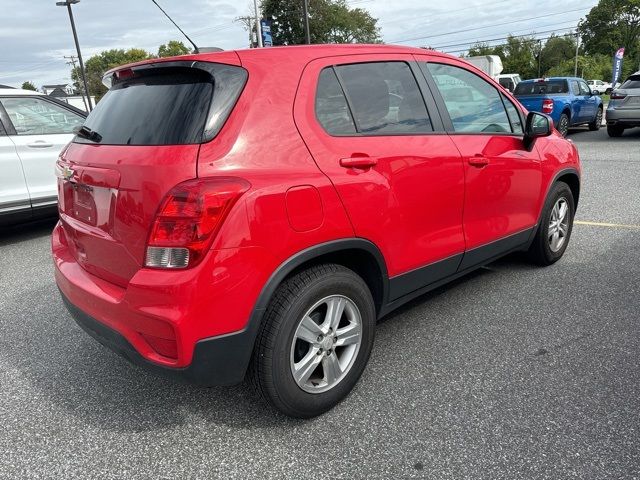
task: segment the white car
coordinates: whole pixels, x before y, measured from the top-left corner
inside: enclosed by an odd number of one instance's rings
[[[57,202],[57,180],[55,174],[55,164],[60,151],[74,136],[73,130],[84,123],[86,113],[38,92],[0,87],[0,225],[16,223],[55,214]]]
[[[613,88],[611,84],[600,80],[588,80],[587,82],[593,94],[610,94]]]

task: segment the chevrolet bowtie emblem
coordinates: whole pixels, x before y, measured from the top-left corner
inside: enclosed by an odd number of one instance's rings
[[[71,181],[74,175],[74,170],[67,166],[63,166],[65,167],[62,170],[62,176],[65,180],[70,181]]]

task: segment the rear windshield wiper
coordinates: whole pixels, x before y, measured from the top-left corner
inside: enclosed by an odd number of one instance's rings
[[[98,143],[102,140],[102,136],[88,127],[84,125],[74,128],[74,133],[79,136]]]

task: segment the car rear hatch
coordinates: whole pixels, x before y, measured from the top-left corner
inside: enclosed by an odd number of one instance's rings
[[[634,74],[629,77],[620,87],[612,92],[610,99],[609,107],[618,110],[640,110],[640,75]]]
[[[111,87],[91,113],[73,141],[61,154],[57,167],[60,216],[68,246],[78,263],[87,271],[101,278],[124,287],[143,264],[149,231],[162,200],[170,189],[180,182],[196,177],[200,144],[215,137],[228,117],[246,81],[247,72],[238,66],[220,63],[187,60],[136,64],[107,73],[104,83]],[[225,53],[223,61],[239,64],[238,55]]]

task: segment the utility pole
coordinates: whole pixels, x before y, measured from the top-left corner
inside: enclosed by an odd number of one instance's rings
[[[81,0],[66,0],[56,2],[56,6],[66,6],[68,11],[69,16],[78,57],[79,64],[82,76],[85,91],[87,95],[87,99],[89,110],[90,112],[92,109],[92,105],[88,87],[86,79],[86,75],[78,39],[71,7],[72,4],[77,4]]]
[[[258,48],[262,48],[263,47],[262,38],[262,34],[260,20],[260,16],[259,11],[258,4],[257,0],[254,0],[255,20],[256,29],[257,43]]]
[[[69,56],[64,56],[65,59],[69,59],[70,60],[65,63],[68,65],[72,65],[74,70],[75,70],[76,66],[77,57],[71,55]],[[85,98],[84,92],[80,89],[81,96],[86,110],[88,111],[88,107],[87,102]]]
[[[579,50],[580,38],[579,33],[576,32],[576,44],[575,63],[574,76],[577,77],[578,69],[578,56]]]
[[[538,78],[542,77],[541,76],[541,60],[542,46],[541,42],[543,41],[540,39],[538,41]]]
[[[308,4],[308,0],[303,0],[303,9],[304,23],[305,43],[307,44],[311,44],[310,33],[309,25]]]

